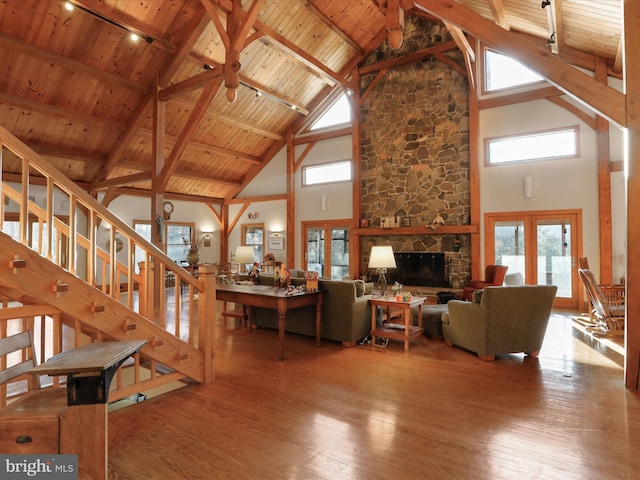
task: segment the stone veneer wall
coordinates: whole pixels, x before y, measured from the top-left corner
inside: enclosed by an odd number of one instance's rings
[[[468,87],[466,79],[449,65],[433,57],[388,70],[382,80],[374,88],[362,106],[361,137],[361,211],[371,227],[381,227],[381,218],[386,216],[409,217],[412,226],[426,226],[424,235],[361,236],[363,257],[360,271],[365,272],[371,245],[392,245],[394,251],[412,251],[445,252],[448,262],[448,273],[453,287],[465,285],[470,273],[469,240],[468,235],[461,235],[463,247],[456,253],[450,244],[455,236],[434,234],[427,227],[439,213],[448,225],[461,225],[469,218],[470,208],[468,105]],[[452,40],[444,25],[409,15],[405,23],[405,39],[400,51],[392,51],[386,42],[363,63],[371,64]],[[378,72],[361,77],[361,91],[365,91]],[[456,49],[445,54],[463,66],[462,54]]]

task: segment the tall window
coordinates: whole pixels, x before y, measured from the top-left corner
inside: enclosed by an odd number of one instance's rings
[[[261,262],[264,257],[264,224],[243,224],[241,227],[242,245],[253,247],[254,255],[254,261]]]
[[[195,229],[193,224],[174,224],[166,222],[166,254],[175,261],[180,262],[186,262],[186,258],[192,241],[195,237],[194,236]]]
[[[191,223],[180,223],[164,222],[163,238],[166,246],[165,251],[166,255],[177,263],[186,262],[186,257],[188,253],[190,244],[195,235],[195,224]],[[147,221],[134,220],[134,230],[151,243],[151,223]],[[144,259],[143,251],[136,246],[135,258],[136,264]]]
[[[511,58],[493,51],[486,49],[484,58],[485,62],[485,92],[492,92],[498,90],[526,85],[545,80],[541,76]]]

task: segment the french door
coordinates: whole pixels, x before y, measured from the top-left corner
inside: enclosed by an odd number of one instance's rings
[[[304,269],[318,272],[321,277],[339,279],[349,275],[350,261],[350,229],[346,221],[337,223],[331,222],[327,223],[303,222],[303,233],[304,237],[303,248]]]
[[[581,292],[577,273],[576,260],[582,253],[582,226],[580,210],[557,211],[496,213],[485,214],[485,259],[487,264],[497,264],[509,266],[508,273],[520,272],[528,285],[554,285],[558,287],[555,306],[559,308],[578,309]]]

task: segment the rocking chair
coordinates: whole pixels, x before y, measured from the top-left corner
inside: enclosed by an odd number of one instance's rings
[[[606,336],[615,335],[624,335],[625,311],[625,295],[624,286],[618,285],[600,285],[596,282],[595,277],[592,271],[587,269],[579,269],[578,271],[588,295],[591,308],[590,316],[593,315],[595,323],[592,327],[588,327],[587,331]]]

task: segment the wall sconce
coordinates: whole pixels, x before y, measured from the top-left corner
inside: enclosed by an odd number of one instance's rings
[[[281,236],[282,232],[280,231],[272,231],[271,234],[273,237],[277,237],[276,238]]]
[[[525,198],[532,198],[534,194],[533,188],[534,190],[533,177],[529,175],[524,177],[523,182],[523,194]]]
[[[210,247],[211,245],[211,238],[213,231],[202,231],[203,239],[203,246],[206,247]]]
[[[321,197],[321,211],[326,211],[327,207],[327,196],[324,194],[322,194]]]

